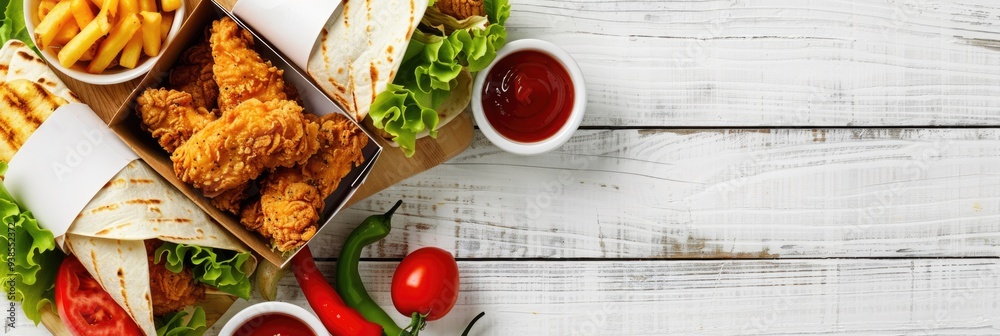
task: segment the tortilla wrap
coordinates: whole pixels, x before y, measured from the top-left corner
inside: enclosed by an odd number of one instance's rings
[[[9,40],[0,51],[0,82],[7,82],[19,79],[25,79],[43,86],[48,91],[70,102],[80,102],[79,98],[73,93],[69,89],[59,78],[55,73],[48,68],[44,61],[25,44],[18,40]]]
[[[141,160],[135,160],[121,171],[91,200],[71,226],[65,237],[66,246],[81,262],[102,286],[133,318],[147,335],[155,335],[148,264],[143,240],[148,239],[158,239],[169,242],[243,252],[249,251],[240,241],[218,225],[191,201],[167,182]],[[245,270],[249,275],[256,266],[256,260],[252,258],[245,265]]]
[[[319,41],[309,57],[307,72],[332,99],[359,122],[365,119],[376,96],[384,90],[394,77],[401,64],[411,36],[416,29],[428,5],[428,0],[350,0],[345,3],[322,31]]]
[[[240,241],[218,225],[195,204],[167,182],[143,161],[137,160],[130,163],[102,188],[86,206],[70,227],[66,235],[56,239],[63,241],[67,250],[76,256],[113,299],[129,313],[146,335],[156,335],[153,318],[148,262],[143,240],[154,238],[169,242],[243,252],[249,251]],[[5,100],[0,100],[4,120],[18,120],[29,114],[43,121],[59,106],[78,100],[59,78],[25,44],[12,39],[0,51],[0,85],[0,89],[25,101],[39,101],[26,107],[12,106]],[[0,139],[0,148],[20,148],[23,142],[38,126],[32,123],[22,123],[13,128],[14,136]],[[248,276],[255,269],[257,261],[254,257],[243,265]],[[0,160],[9,161],[12,155],[0,155]],[[31,109],[47,110],[40,113]]]

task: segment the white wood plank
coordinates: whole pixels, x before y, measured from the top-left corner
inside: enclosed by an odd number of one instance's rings
[[[572,54],[580,64],[588,82],[589,106],[584,125],[606,126],[880,126],[909,125],[1000,125],[1000,2],[992,0],[854,0],[824,1],[776,0],[656,1],[624,0],[513,0],[509,39],[538,38],[554,42]]]
[[[387,209],[399,198],[406,203],[396,214],[393,234],[365,254],[371,257],[401,257],[417,246],[432,245],[446,247],[466,258],[528,257],[673,258],[1000,256],[1000,129],[833,129],[829,130],[772,130],[580,131],[565,147],[545,155],[524,157],[506,154],[479,136],[470,149],[449,162],[388,189],[342,212],[311,246],[318,257],[335,257],[348,233],[367,216]]]
[[[963,335],[1000,333],[1000,259],[846,260],[719,261],[492,261],[460,262],[461,288],[458,304],[448,316],[429,325],[425,335],[456,335],[473,316],[481,311],[488,313],[470,335],[571,335],[754,334],[791,335],[814,334],[944,334]],[[394,316],[388,288],[397,262],[363,262],[361,269],[366,285],[374,298]],[[293,277],[289,274],[280,282],[279,299],[309,308]],[[7,335],[45,335],[43,330],[31,328],[21,315],[17,329],[7,330]],[[334,277],[334,263],[322,262],[319,266],[329,279]],[[249,303],[241,300],[225,319]],[[206,334],[215,336],[221,323]],[[400,315],[395,317],[401,325],[405,319]]]
[[[425,335],[454,335],[460,333],[467,321],[480,311],[488,313],[470,335],[557,335],[768,334],[781,335],[824,334],[948,334],[963,335],[1000,333],[1000,259],[848,260],[826,260],[716,261],[565,261],[515,262],[493,261],[460,262],[461,284],[458,305],[448,316],[429,325]],[[367,287],[374,298],[394,316],[388,287],[397,262],[362,262],[361,271]],[[309,308],[293,277],[289,275],[280,282],[279,299]],[[45,335],[44,331],[31,328],[22,316],[11,335]],[[335,263],[324,262],[319,265],[328,278],[333,278]],[[242,300],[227,316],[249,304]],[[207,334],[216,335],[221,323]],[[396,319],[401,325],[405,319],[400,315]]]
[[[484,310],[487,314],[471,335],[637,335],[690,334],[844,334],[1000,334],[1000,260],[800,260],[796,261],[726,261],[460,262],[461,282],[459,303],[450,315],[428,326],[426,335],[457,335],[475,314]],[[406,319],[394,311],[388,291],[395,262],[363,263],[363,277],[374,298],[402,324]],[[308,307],[291,275],[283,280],[279,298]],[[334,263],[320,263],[329,279],[334,275]]]

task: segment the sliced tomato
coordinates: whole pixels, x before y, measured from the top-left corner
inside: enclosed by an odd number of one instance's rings
[[[69,256],[62,262],[57,277],[55,287],[55,299],[58,312],[61,319],[70,333],[77,336],[142,336],[140,329],[128,314],[113,299],[87,271],[77,258]]]
[[[447,251],[434,247],[426,247],[417,250],[406,256],[394,272],[391,285],[391,297],[396,310],[407,317],[415,313],[425,316],[427,321],[434,321],[446,315],[454,306],[458,299],[459,279],[458,266],[453,256]]]

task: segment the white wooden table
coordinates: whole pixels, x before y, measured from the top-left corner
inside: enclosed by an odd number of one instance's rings
[[[993,0],[857,0],[845,1],[757,0],[642,1],[638,0],[514,0],[509,38],[541,38],[562,46],[578,60],[588,82],[589,108],[583,127],[567,145],[552,153],[527,158],[504,153],[478,135],[471,149],[439,167],[405,181],[344,211],[311,247],[327,275],[331,277],[341,242],[357,223],[403,199],[391,236],[366,251],[361,270],[372,296],[392,312],[388,286],[396,264],[408,252],[427,245],[450,249],[459,259],[462,291],[456,309],[426,330],[429,335],[458,334],[475,313],[486,311],[472,335],[844,334],[1000,334],[1000,128],[1000,63],[1000,2]],[[280,298],[308,307],[292,276],[283,279]]]

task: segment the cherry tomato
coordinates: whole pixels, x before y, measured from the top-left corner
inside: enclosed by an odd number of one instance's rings
[[[142,332],[132,319],[112,298],[87,271],[77,258],[69,255],[62,263],[58,272],[55,287],[55,299],[58,312],[61,319],[70,333],[76,336],[90,335],[99,336],[141,336]]]
[[[439,319],[448,313],[454,306],[457,301],[459,284],[458,266],[453,256],[448,252],[442,249],[433,247],[426,247],[417,250],[406,256],[396,269],[392,279],[391,290],[392,301],[396,309],[405,316],[411,316],[415,312],[426,316],[426,320],[431,321]]]

